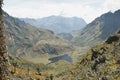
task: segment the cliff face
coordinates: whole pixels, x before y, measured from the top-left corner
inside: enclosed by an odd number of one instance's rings
[[[71,77],[69,77],[69,80],[120,80],[120,32],[119,30],[118,34],[113,35],[108,38],[105,43],[98,45],[94,47],[81,59],[80,60],[76,67],[72,70],[71,71]]]
[[[5,31],[5,27],[3,21],[3,17],[2,19],[3,15],[2,12],[3,12],[1,7],[2,7],[3,0],[0,0],[0,80],[10,80],[8,68],[9,65],[7,64],[9,63],[7,51],[6,44],[6,36],[5,33],[6,35]]]

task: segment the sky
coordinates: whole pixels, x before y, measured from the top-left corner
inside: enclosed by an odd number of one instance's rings
[[[41,18],[53,15],[59,16],[72,17],[77,17],[82,18],[88,23],[89,23],[95,19],[97,17],[98,17],[104,13],[106,13],[110,11],[113,12],[119,9],[120,9],[120,0],[4,0],[4,4],[3,9],[5,11],[12,16],[22,18]]]

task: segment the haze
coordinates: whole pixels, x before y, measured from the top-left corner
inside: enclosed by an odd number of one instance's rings
[[[95,19],[97,17],[104,13],[105,13],[109,11],[115,12],[114,11],[120,8],[119,3],[120,5],[120,0],[4,0],[4,4],[5,3],[3,8],[6,12],[15,17],[24,18],[28,17],[29,18],[40,18],[49,16],[53,15],[69,17],[80,17],[84,19],[88,23]]]

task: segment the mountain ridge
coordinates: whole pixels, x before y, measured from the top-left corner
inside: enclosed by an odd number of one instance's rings
[[[40,28],[36,28],[36,27],[26,23],[25,22],[20,20],[17,18],[12,17],[8,15],[8,14],[4,12],[4,21],[7,31],[8,35],[7,33],[7,43],[9,54],[16,57],[23,57],[21,58],[28,57],[39,57],[43,54],[56,55],[60,54],[67,53],[72,50],[74,50],[74,48],[71,43],[56,36],[52,31],[45,29]]]
[[[49,17],[42,18],[38,19],[40,18],[36,19],[24,18],[20,19],[26,22],[35,26],[47,29],[51,30],[56,33],[69,32],[73,30],[75,30],[83,28],[86,24],[86,22],[81,18],[74,17],[70,17],[56,16],[47,16]]]
[[[117,32],[120,28],[120,17],[119,13],[120,15],[120,10],[116,11],[114,13],[110,12],[104,14],[97,18],[86,26],[86,27],[81,30],[76,31],[77,32],[77,34],[73,34],[76,32],[74,31],[75,32],[71,32],[74,33],[72,34],[73,36],[76,35],[78,36],[74,36],[76,37],[72,39],[72,42],[80,46],[92,46],[103,41],[107,39],[108,36]]]

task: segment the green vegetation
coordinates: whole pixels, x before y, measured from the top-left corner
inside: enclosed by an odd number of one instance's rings
[[[82,56],[82,57],[79,62],[79,64],[78,62],[75,68],[74,68],[69,72],[68,73],[67,80],[99,80],[97,79],[102,80],[119,80],[120,78],[119,67],[120,69],[119,59],[120,61],[120,35],[119,33],[117,34],[112,36],[107,39],[105,43],[98,45],[92,48],[86,55]]]
[[[52,73],[50,76],[50,80],[53,80],[54,77]]]
[[[16,61],[14,61],[11,63],[14,67],[14,69],[13,73],[16,73],[16,67],[18,66]]]
[[[36,69],[39,75],[41,75],[41,71],[39,67],[36,68]]]
[[[23,79],[28,79],[26,78],[31,79],[29,78],[36,79],[44,79],[42,78],[47,79],[49,80],[52,73],[52,77],[53,76],[55,77],[52,79],[58,80],[56,79],[61,79],[61,77],[63,77],[66,72],[67,71],[71,68],[70,67],[72,68],[73,64],[72,66],[70,63],[63,61],[58,62],[47,65],[41,64],[37,64],[27,61],[23,59],[11,57],[10,58],[11,65],[9,69],[11,72],[13,80],[14,79],[18,79],[22,80]],[[67,65],[65,66],[62,65]]]

